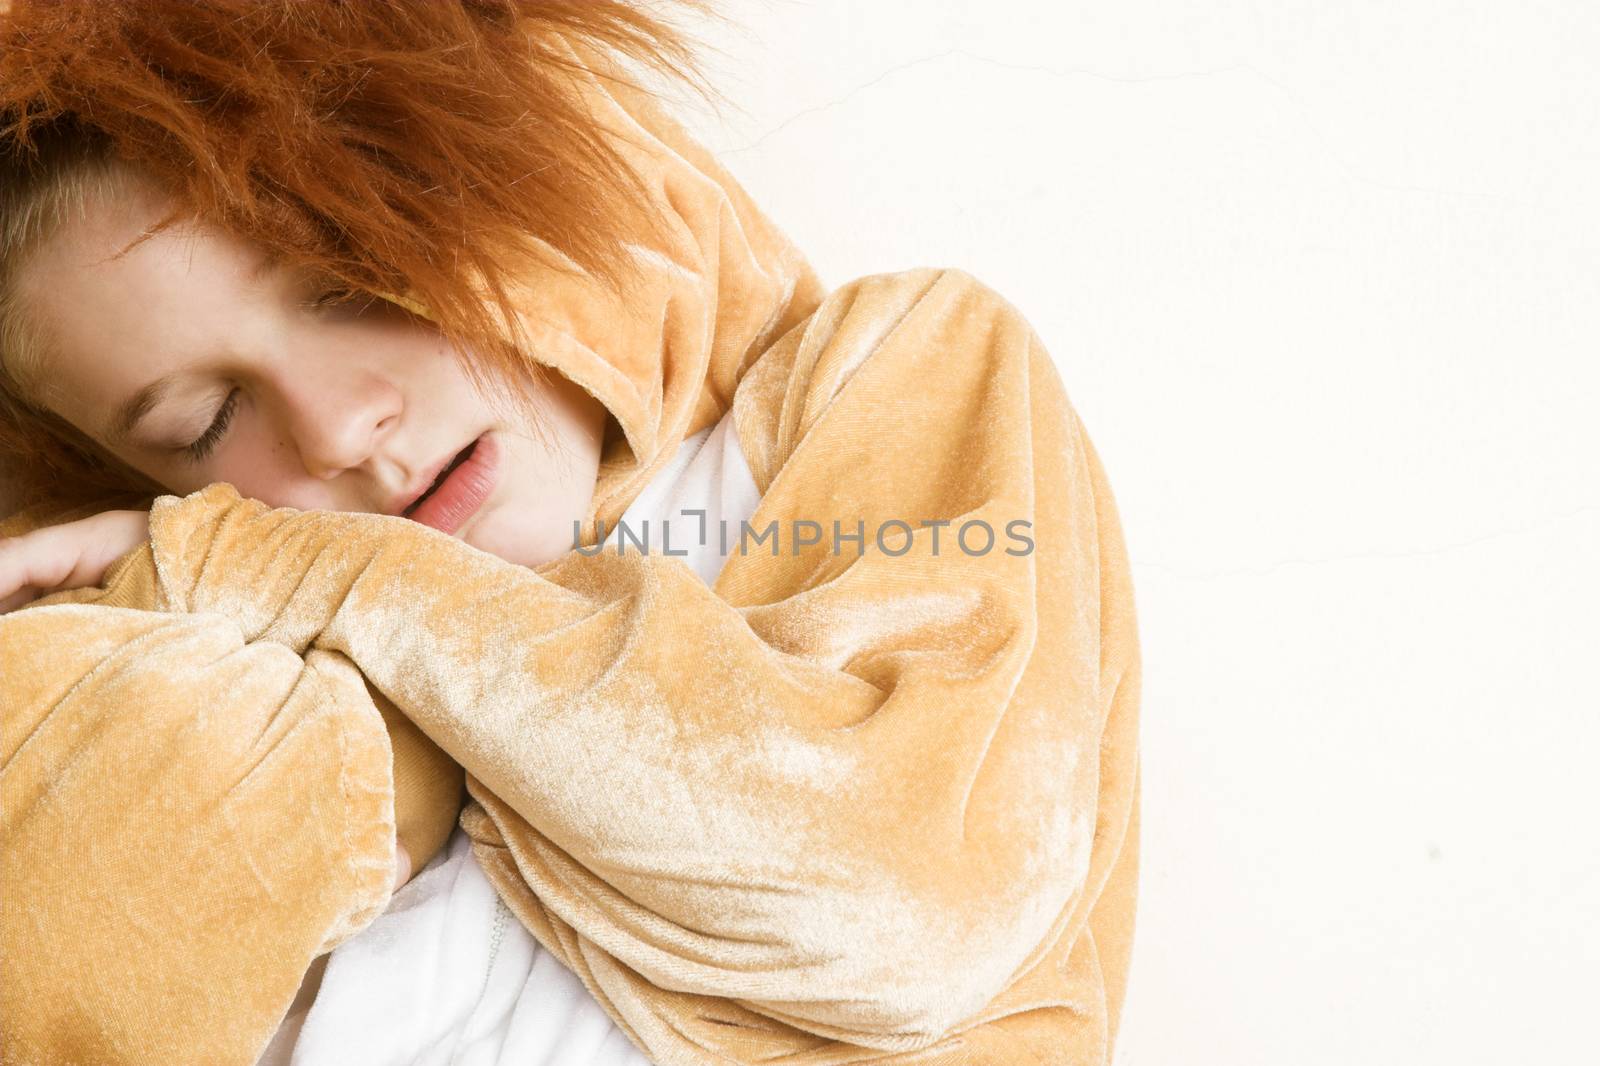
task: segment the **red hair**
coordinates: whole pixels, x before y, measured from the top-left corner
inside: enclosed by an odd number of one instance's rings
[[[629,258],[621,248],[636,226],[650,225],[637,177],[589,117],[573,77],[576,51],[599,76],[617,77],[627,61],[706,91],[684,31],[639,4],[601,0],[60,0],[0,5],[0,208],[51,167],[49,156],[100,155],[132,163],[172,191],[181,207],[357,292],[406,294],[426,307],[479,373],[539,374],[507,335],[507,283],[533,265],[586,271],[619,293],[627,289]],[[0,414],[0,446],[61,486],[62,441],[41,441],[46,412],[19,416],[16,396]],[[80,440],[77,477],[109,486],[111,467],[95,466]],[[705,8],[699,0],[675,0],[680,8]]]

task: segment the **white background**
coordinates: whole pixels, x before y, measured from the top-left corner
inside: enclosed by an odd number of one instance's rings
[[[1136,948],[1119,1064],[1596,1063],[1600,956],[1600,683],[1596,683],[1600,448],[1600,6],[1589,2],[1246,0],[723,2],[740,28],[713,30],[716,81],[742,110],[692,123],[830,281],[919,265],[961,266],[998,288],[1037,326],[1104,458],[1127,529],[1145,654],[1143,877]]]

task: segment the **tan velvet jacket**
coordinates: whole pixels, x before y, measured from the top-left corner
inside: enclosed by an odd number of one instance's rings
[[[269,508],[222,485],[153,503],[150,543],[120,562],[99,589],[60,594],[0,619],[0,875],[0,1059],[7,1064],[251,1064],[271,1035],[311,961],[365,926],[387,903],[396,824],[420,867],[459,817],[499,894],[653,1060],[666,1066],[742,1063],[1097,1063],[1109,1061],[1128,963],[1136,881],[1138,651],[1130,576],[1116,508],[1099,460],[1040,340],[1015,307],[962,271],[925,269],[858,279],[826,295],[802,257],[719,166],[644,96],[591,82],[597,118],[624,134],[670,228],[666,240],[635,249],[649,276],[648,298],[623,306],[581,280],[531,279],[519,307],[535,355],[600,398],[622,430],[604,456],[590,519],[612,524],[683,439],[729,411],[762,495],[751,529],[778,522],[779,540],[735,552],[710,588],[673,555],[572,552],[536,570],[519,568],[403,518]],[[821,543],[797,547],[794,520],[819,523]]]

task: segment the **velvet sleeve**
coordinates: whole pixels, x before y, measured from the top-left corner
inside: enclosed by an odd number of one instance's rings
[[[357,670],[342,655],[314,649],[302,657],[275,643],[247,641],[236,624],[214,614],[181,615],[89,602],[58,602],[0,615],[0,1061],[38,1066],[253,1062],[292,1000],[309,963],[363,927],[389,900],[395,857],[389,751],[384,725]],[[138,568],[130,561],[107,585],[110,596],[130,594]]]
[[[1043,1024],[1103,1050],[1115,1023],[1131,918],[1138,656],[1130,578],[1115,506],[1097,456],[1038,337],[1012,305],[961,271],[917,270],[847,284],[750,365],[733,403],[740,439],[764,495],[750,527],[779,522],[779,541],[735,554],[711,587],[673,555],[574,551],[534,571],[517,567],[398,517],[271,509],[220,485],[154,505],[151,542],[169,609],[228,617],[246,641],[343,655],[461,765],[527,895],[522,914],[649,1047],[649,1027],[697,997],[717,997],[801,1031],[882,1050],[923,1048],[1002,1017]],[[820,524],[823,540],[801,546],[789,527],[799,519]]]

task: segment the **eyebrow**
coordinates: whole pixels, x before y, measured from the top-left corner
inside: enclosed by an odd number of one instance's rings
[[[119,407],[112,420],[107,434],[108,442],[114,445],[125,443],[139,424],[158,404],[172,386],[177,375],[168,374],[144,386]]]
[[[120,406],[114,414],[107,430],[107,442],[113,446],[125,444],[140,424],[155,408],[172,388],[179,375],[171,372],[142,387]],[[283,264],[281,257],[269,251],[252,266],[247,275],[248,281],[253,284],[258,282]],[[121,256],[131,249],[131,245],[117,255]]]

